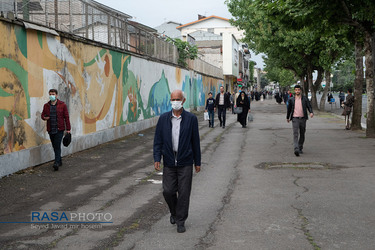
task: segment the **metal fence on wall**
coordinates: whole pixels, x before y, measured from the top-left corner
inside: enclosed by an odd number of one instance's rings
[[[156,33],[150,28],[128,20],[131,16],[118,11],[94,1],[88,0],[14,0],[0,0],[0,10],[5,17],[12,15],[16,18],[24,21],[38,24],[62,31],[92,40],[110,45],[115,47],[177,64],[178,58],[178,54],[176,46],[158,37]]]

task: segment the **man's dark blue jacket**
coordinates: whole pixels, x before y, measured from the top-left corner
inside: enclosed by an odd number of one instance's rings
[[[153,146],[154,162],[161,162],[161,156],[163,156],[163,160],[164,166],[170,167],[177,166],[186,166],[195,164],[195,166],[201,166],[201,160],[200,141],[197,117],[189,112],[183,110],[182,115],[181,113],[182,118],[180,126],[180,131],[178,149],[177,157],[174,156],[172,141],[172,111],[166,112],[160,116],[157,124],[154,139],[154,148]]]

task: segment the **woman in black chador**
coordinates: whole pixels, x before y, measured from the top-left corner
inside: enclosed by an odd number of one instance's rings
[[[247,117],[248,113],[250,110],[250,103],[249,99],[245,93],[246,92],[241,92],[236,101],[236,102],[237,107],[242,107],[242,113],[239,113],[237,119],[238,122],[240,122],[243,128],[246,128],[247,121]]]

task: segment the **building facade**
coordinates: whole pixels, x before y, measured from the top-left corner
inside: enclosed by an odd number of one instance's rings
[[[250,53],[246,45],[240,42],[244,36],[244,32],[231,25],[228,19],[212,15],[208,17],[198,15],[198,20],[177,27],[177,29],[181,31],[181,36],[183,40],[187,41],[187,37],[190,36],[194,37],[198,49],[199,57],[204,60],[223,70],[224,82],[226,90],[231,92],[236,91],[239,84],[243,85],[247,85],[249,78],[248,62],[250,59]]]

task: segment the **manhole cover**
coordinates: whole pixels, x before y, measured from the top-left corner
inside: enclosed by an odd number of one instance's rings
[[[298,168],[303,169],[307,168],[308,169],[314,168],[323,169],[327,167],[320,164],[275,164],[277,165],[272,165],[268,166],[269,169],[276,168]]]

